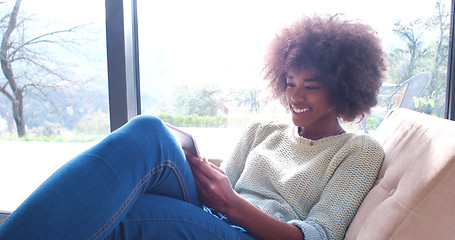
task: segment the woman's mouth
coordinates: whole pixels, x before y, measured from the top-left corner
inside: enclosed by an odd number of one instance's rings
[[[290,106],[292,111],[296,113],[304,113],[309,111],[312,109],[309,107],[301,107],[295,106],[291,104]]]

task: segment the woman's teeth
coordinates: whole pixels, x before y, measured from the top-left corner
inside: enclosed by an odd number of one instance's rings
[[[294,112],[298,113],[302,113],[306,112],[310,110],[310,108],[297,108],[291,105],[292,108]]]

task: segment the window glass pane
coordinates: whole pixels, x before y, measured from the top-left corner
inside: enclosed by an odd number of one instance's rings
[[[188,1],[181,0],[159,1],[143,1],[138,1],[138,14],[142,105],[144,114],[156,114],[178,125],[192,127],[199,125],[206,128],[189,129],[196,135],[200,134],[202,142],[206,131],[210,137],[216,132],[212,128],[218,128],[217,136],[225,139],[227,134],[236,131],[221,129],[242,127],[250,120],[256,118],[286,118],[282,107],[275,103],[267,100],[260,74],[263,57],[267,44],[280,29],[294,21],[302,15],[310,15],[314,13],[345,14],[347,18],[360,20],[371,25],[377,30],[391,64],[381,95],[390,94],[399,88],[400,84],[420,72],[431,72],[432,79],[422,92],[413,98],[410,108],[440,117],[444,117],[448,45],[451,2],[447,0],[433,0],[416,3],[411,0],[387,1],[337,1],[333,0],[311,1],[242,1],[238,0],[221,2],[204,0]],[[381,118],[370,116],[366,123],[367,128],[372,131],[380,124]],[[226,149],[224,140],[222,149],[216,146],[208,146],[200,151],[215,151],[213,154]],[[380,104],[374,111],[384,110],[390,101],[384,97],[379,100]],[[345,124],[347,130],[363,132],[359,124]],[[200,118],[193,117],[193,123],[185,119],[185,115],[197,114]]]
[[[16,15],[14,12],[15,0],[0,2],[1,33],[4,42],[4,35],[11,31],[3,56],[11,67],[9,71],[4,67],[0,75],[1,90],[0,95],[0,149],[2,153],[0,164],[2,171],[0,175],[0,210],[13,210],[42,182],[61,165],[94,141],[109,132],[107,74],[105,34],[104,1],[62,1],[56,0],[22,1]],[[14,28],[8,27],[11,19],[17,19]],[[13,109],[13,103],[18,103],[17,109]]]

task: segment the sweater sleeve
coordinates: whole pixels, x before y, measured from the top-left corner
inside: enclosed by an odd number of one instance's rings
[[[246,160],[252,148],[253,149],[257,134],[262,124],[258,122],[254,122],[249,125],[245,130],[242,136],[235,147],[229,158],[223,161],[220,166],[224,171],[228,177],[231,183],[232,187],[234,187],[241,175],[245,166]]]
[[[360,136],[355,139],[346,147],[341,149],[341,154],[345,156],[343,160],[339,163],[324,189],[318,202],[312,207],[307,218],[303,220],[292,220],[290,223],[299,227],[303,232],[306,239],[343,239],[343,238],[348,227],[355,215],[361,203],[373,185],[379,172],[384,156],[384,152],[380,144],[367,136]]]

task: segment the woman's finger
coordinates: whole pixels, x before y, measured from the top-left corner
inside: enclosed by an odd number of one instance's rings
[[[203,172],[199,170],[201,169],[194,167],[196,168],[192,168],[192,170],[194,178],[198,180],[201,184],[206,185],[206,183],[211,181],[209,177],[207,177],[207,175]]]
[[[183,150],[185,155],[189,163],[192,164],[202,161],[201,159],[195,156],[190,152],[184,149]]]
[[[208,162],[211,168],[215,169],[215,170],[224,175],[226,175],[224,171],[220,168],[214,164],[210,162]]]
[[[205,175],[208,179],[216,179],[221,174],[225,175],[223,171],[212,164],[211,163],[200,160],[196,160],[192,159],[190,161],[189,159],[191,170],[192,168],[193,172],[200,172],[200,173]]]

